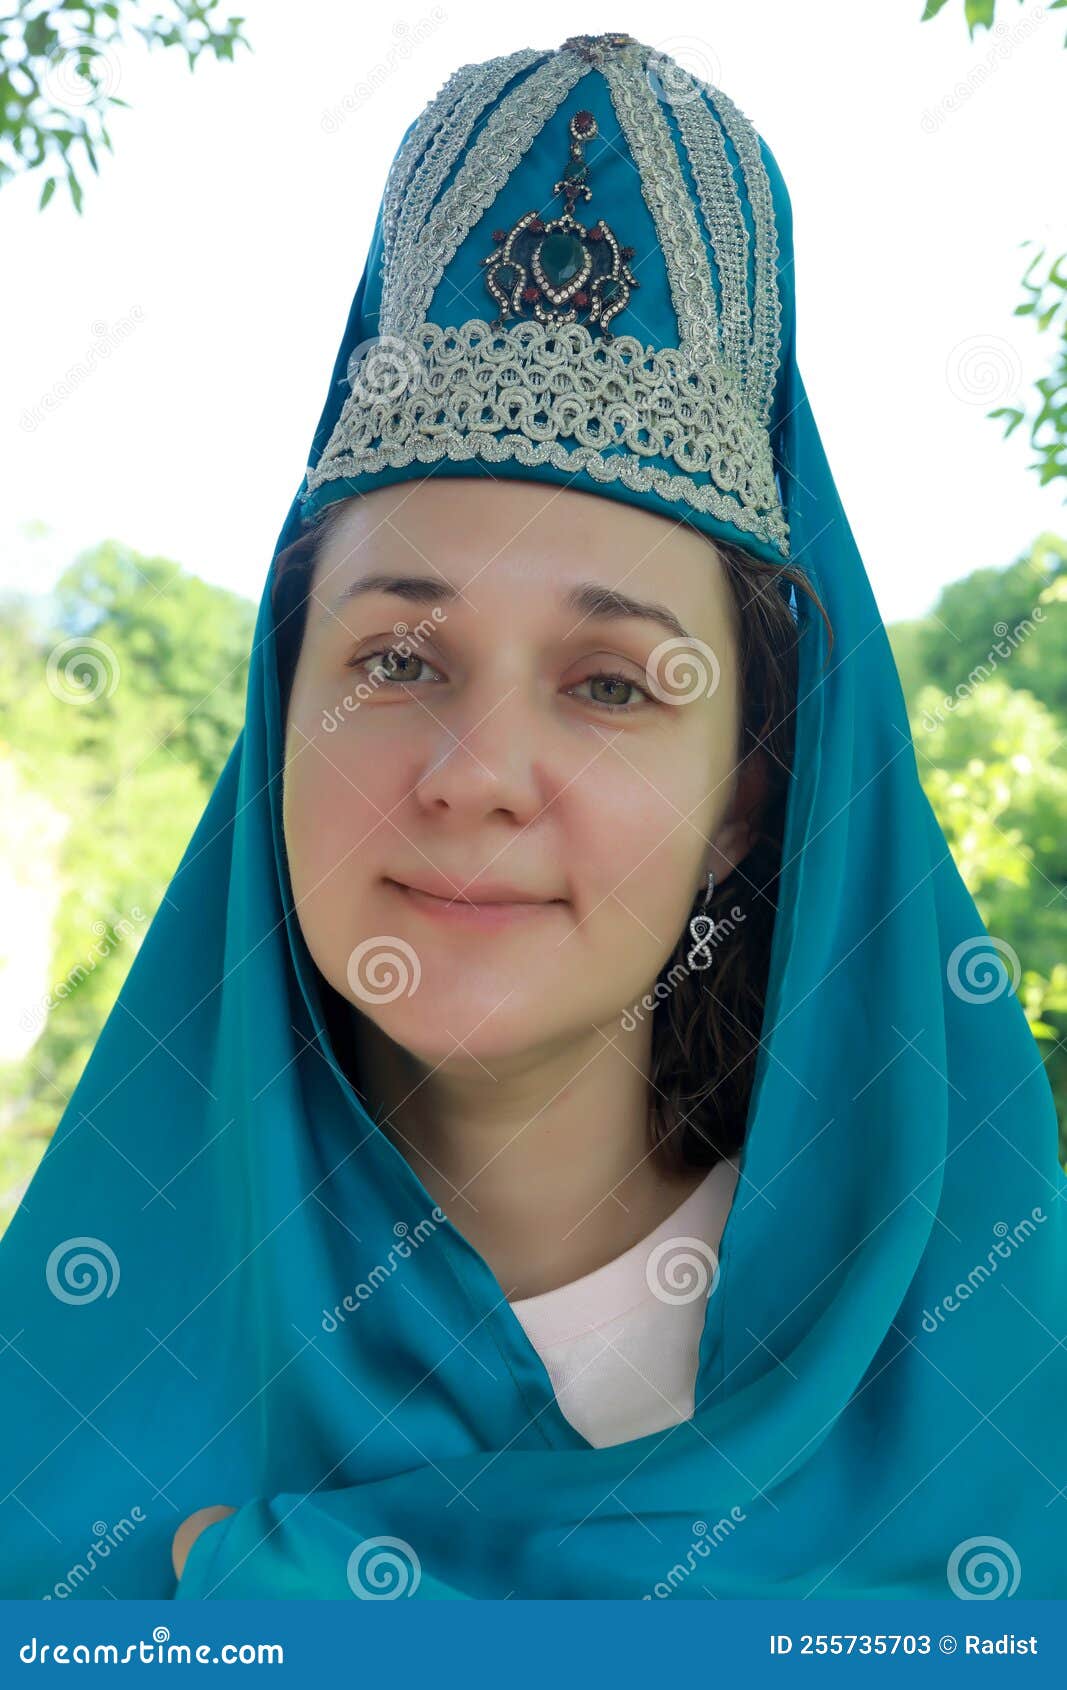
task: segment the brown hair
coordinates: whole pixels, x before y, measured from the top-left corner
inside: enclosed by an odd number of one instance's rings
[[[692,945],[688,924],[643,1005],[651,998],[652,1030],[650,1101],[653,1147],[676,1170],[711,1165],[743,1144],[760,1040],[776,911],[784,825],[794,747],[799,643],[808,624],[803,602],[806,598],[823,618],[832,650],[833,634],[823,604],[800,567],[755,559],[737,545],[716,538],[713,544],[726,572],[735,603],[742,691],[740,766],[753,756],[764,759],[766,794],[748,819],[753,843],[739,865],[714,891],[710,903],[693,906],[717,923],[709,944],[711,966],[691,969],[686,960]],[[283,725],[303,635],[309,591],[320,547],[347,499],[330,502],[274,560],[271,589]],[[796,616],[790,607],[789,586],[795,588]]]

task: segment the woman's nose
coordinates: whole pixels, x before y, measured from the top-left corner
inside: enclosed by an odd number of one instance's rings
[[[548,724],[537,720],[537,708],[514,682],[498,688],[480,688],[470,696],[466,709],[453,714],[437,711],[422,770],[415,783],[415,796],[425,807],[481,816],[497,810],[508,811],[524,824],[533,818],[550,797]]]

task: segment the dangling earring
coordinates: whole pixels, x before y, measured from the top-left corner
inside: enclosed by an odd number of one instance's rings
[[[704,910],[691,917],[689,923],[689,930],[694,946],[687,952],[687,962],[690,967],[702,970],[710,966],[712,961],[710,945],[718,924],[706,912],[715,888],[715,877],[713,872],[709,871],[707,888],[704,897]]]

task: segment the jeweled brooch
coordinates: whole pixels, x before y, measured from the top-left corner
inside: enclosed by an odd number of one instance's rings
[[[570,158],[563,177],[554,184],[553,193],[565,195],[568,209],[558,218],[545,222],[536,211],[527,212],[509,229],[495,229],[492,237],[498,249],[480,261],[486,268],[486,285],[501,309],[491,326],[499,330],[509,316],[534,317],[544,324],[565,324],[582,318],[588,326],[597,325],[606,340],[614,338],[607,325],[628,303],[632,290],[640,285],[628,266],[635,249],[620,245],[611,227],[602,219],[588,229],[572,215],[575,199],[592,197],[583,146],[599,133],[595,115],[584,109],[570,118]]]

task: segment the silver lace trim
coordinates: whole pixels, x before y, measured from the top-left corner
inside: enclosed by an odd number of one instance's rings
[[[428,212],[482,112],[496,101],[509,80],[545,55],[528,48],[500,58],[460,67],[416,120],[392,164],[383,193],[383,262],[379,275],[394,267],[394,253],[399,244],[402,255],[401,270],[410,246],[426,223]]]
[[[627,485],[712,514],[789,554],[787,523],[777,496],[768,429],[781,355],[781,307],[777,284],[778,247],[772,195],[755,128],[727,96],[645,45],[633,42],[597,59],[663,250],[680,345],[657,349],[626,333],[606,341],[578,322],[548,326],[523,318],[495,330],[479,315],[445,328],[427,321],[427,312],[447,266],[543,127],[593,65],[569,47],[548,53],[528,49],[457,70],[412,126],[392,164],[383,196],[382,298],[378,329],[319,462],[308,474],[306,496],[327,480],[443,458],[545,464]],[[724,137],[736,151],[752,216],[754,297],[749,285],[749,232]],[[668,107],[689,162],[698,201],[691,195],[667,116]],[[463,156],[475,127],[491,106],[484,128]],[[658,67],[663,99],[648,82]]]
[[[692,353],[701,348],[704,355],[721,364],[722,351],[712,277],[693,202],[688,192],[663,112],[663,107],[638,64],[620,55],[608,59],[603,66],[613,105],[632,157],[637,165],[640,189],[653,218],[666,266],[679,333],[679,350]]]
[[[788,528],[777,498],[768,433],[749,412],[735,377],[725,369],[674,348],[656,350],[625,334],[606,342],[582,324],[546,325],[524,319],[495,331],[487,320],[474,318],[455,328],[424,322],[412,342],[384,336],[355,373],[353,388],[319,463],[307,473],[307,494],[327,481],[443,458],[552,465],[605,482],[617,480],[716,516],[788,553]]]
[[[446,191],[423,213],[425,220],[418,230],[413,216],[407,223],[408,238],[403,244],[398,240],[384,282],[379,327],[380,333],[413,340],[448,263],[470,230],[491,205],[541,128],[591,67],[570,51],[553,54],[499,101]],[[457,137],[465,145],[477,115],[468,108],[466,127],[457,125]]]

